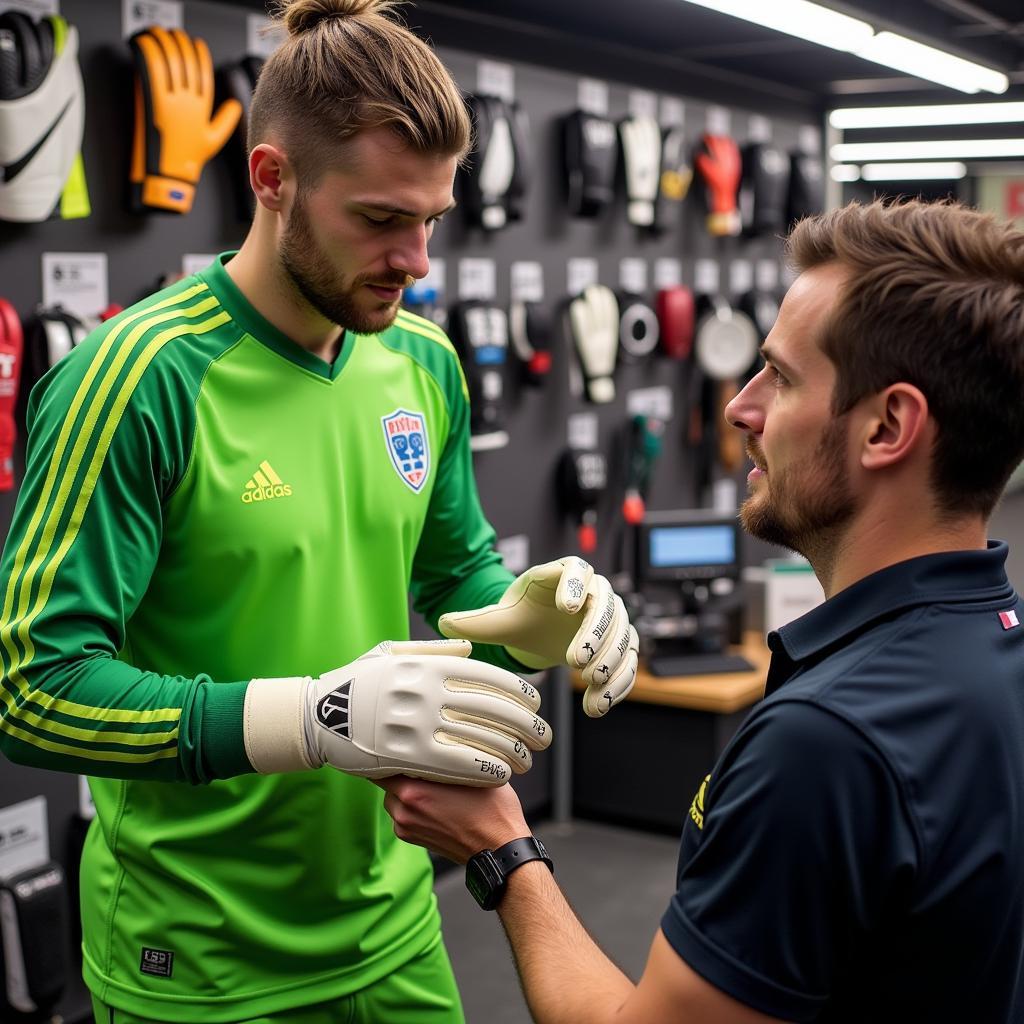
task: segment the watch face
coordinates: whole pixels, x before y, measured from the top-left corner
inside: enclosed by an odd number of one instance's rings
[[[466,886],[479,905],[486,910],[495,909],[505,889],[504,876],[491,851],[486,850],[477,854],[468,861],[466,867]]]

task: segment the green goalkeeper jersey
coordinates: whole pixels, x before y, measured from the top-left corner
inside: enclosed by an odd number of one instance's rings
[[[17,762],[89,775],[97,811],[84,848],[81,883],[86,981],[100,1000],[140,1016],[216,1024],[330,999],[375,982],[437,940],[440,926],[426,852],[396,840],[377,786],[331,769],[274,776],[255,775],[244,753],[241,712],[249,679],[319,674],[353,660],[382,640],[408,637],[408,599],[433,624],[441,612],[495,602],[510,581],[480,507],[472,473],[465,380],[450,342],[437,326],[402,310],[392,327],[376,335],[348,335],[332,366],[289,340],[251,308],[223,267],[230,255],[105,323],[43,378],[30,398],[26,474],[3,556],[1,744]],[[515,669],[502,650],[481,648],[475,654]]]

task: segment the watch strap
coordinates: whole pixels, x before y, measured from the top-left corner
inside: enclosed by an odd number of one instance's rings
[[[543,860],[553,874],[553,863],[542,842],[534,836],[528,836],[514,840],[505,844],[493,851],[493,855],[506,879],[511,872],[524,864],[534,860]]]

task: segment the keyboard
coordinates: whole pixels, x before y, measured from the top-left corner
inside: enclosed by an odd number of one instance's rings
[[[754,671],[754,666],[742,656],[715,652],[676,655],[654,656],[648,660],[647,667],[652,676],[662,677],[730,673]]]

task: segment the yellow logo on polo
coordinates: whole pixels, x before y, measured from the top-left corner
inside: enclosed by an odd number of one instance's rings
[[[689,811],[689,815],[699,829],[703,830],[704,825],[705,803],[706,790],[711,778],[709,773],[702,782],[694,798]]]
[[[247,483],[241,497],[242,502],[248,504],[265,501],[292,495],[292,486],[284,483],[270,465],[268,461],[264,460],[260,464],[258,469]]]

